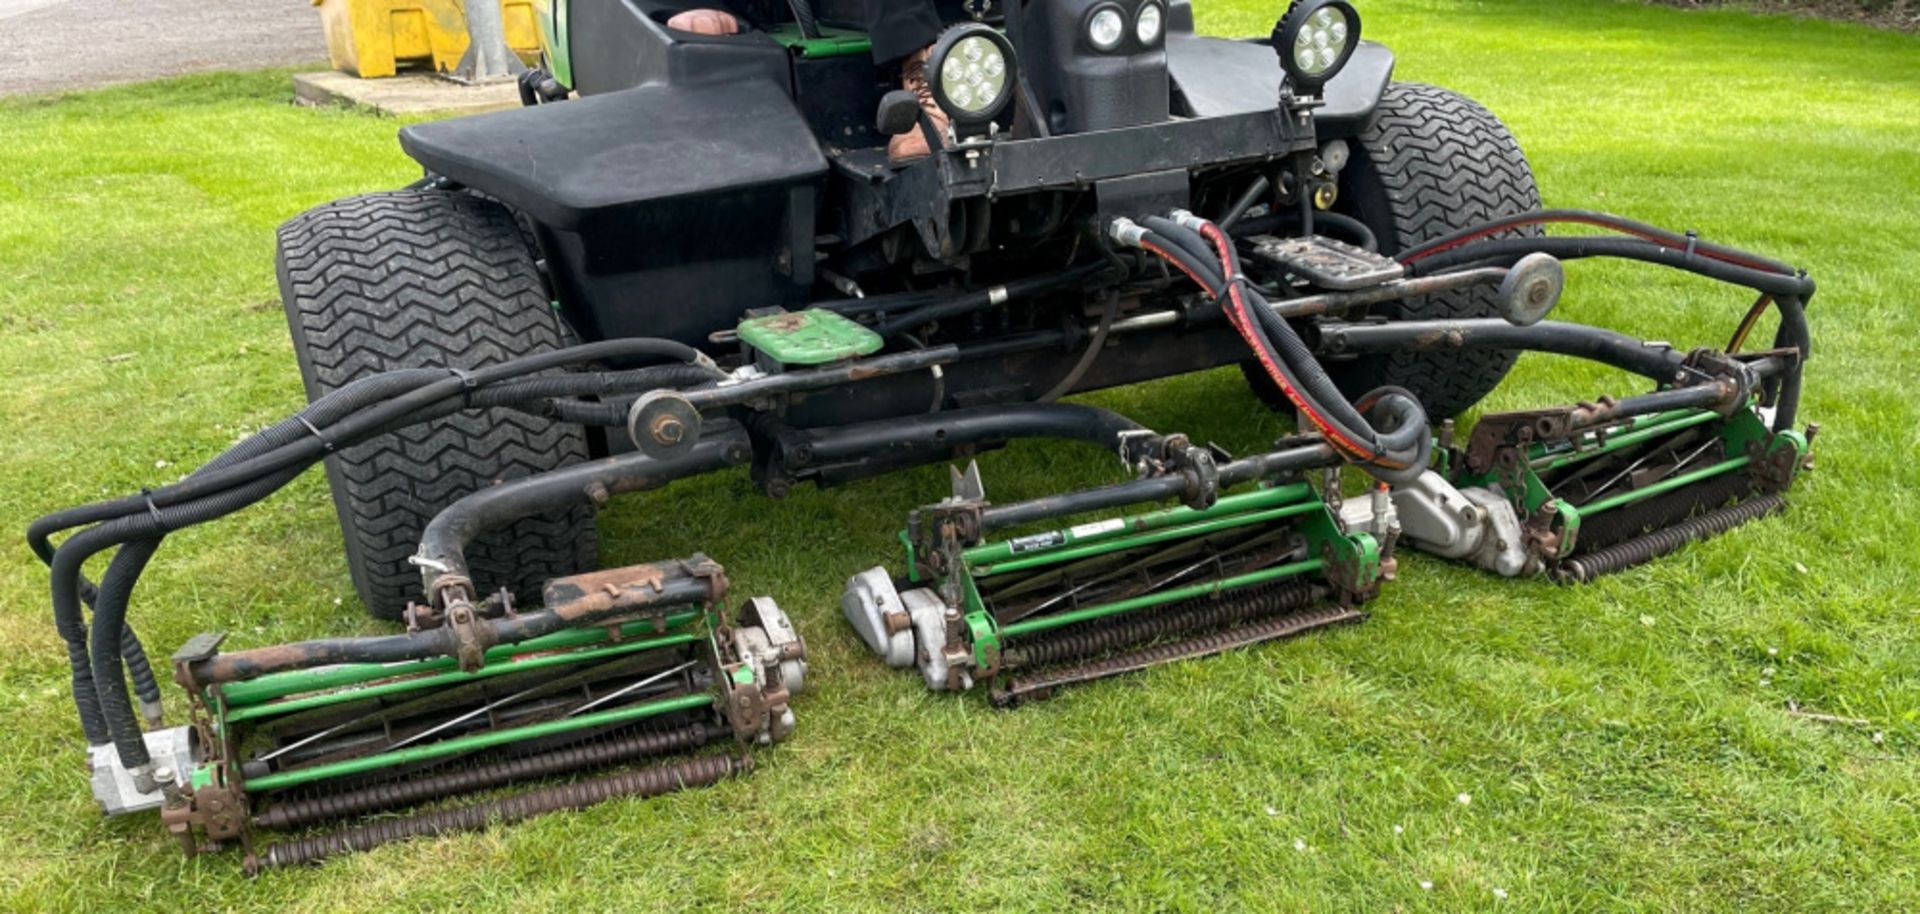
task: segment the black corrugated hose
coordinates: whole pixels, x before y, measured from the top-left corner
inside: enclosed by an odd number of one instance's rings
[[[672,359],[696,365],[711,378],[719,371],[693,348],[667,340],[640,339],[602,342],[536,355],[469,372],[446,369],[409,369],[368,377],[324,396],[299,413],[230,449],[180,482],[134,496],[67,509],[38,519],[28,529],[29,544],[51,569],[50,596],[73,669],[76,705],[90,741],[110,736],[126,768],[137,769],[150,763],[124,677],[128,669],[150,681],[152,673],[144,658],[123,667],[127,603],[140,573],[166,533],[228,514],[263,499],[333,451],[399,428],[468,408],[504,404],[526,409],[555,396],[623,393],[660,380],[663,374],[648,370],[524,379],[534,373],[604,360],[637,358]],[[91,555],[122,545],[94,597],[95,613],[90,633],[80,606],[89,587],[80,570]],[[58,532],[93,523],[54,549],[50,538]]]

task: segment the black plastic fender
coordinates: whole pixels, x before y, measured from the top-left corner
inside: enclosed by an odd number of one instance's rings
[[[1167,58],[1176,93],[1176,112],[1193,117],[1212,117],[1275,108],[1283,72],[1274,49],[1263,40],[1236,40],[1198,36],[1188,33],[1170,32],[1167,37]],[[1363,40],[1346,66],[1324,87],[1325,104],[1314,112],[1317,133],[1321,140],[1356,135],[1371,118],[1393,76],[1395,58],[1390,48]]]
[[[400,131],[401,147],[427,170],[494,197],[549,228],[578,232],[640,206],[718,194],[784,189],[823,182],[828,163],[811,130],[782,86],[769,80],[749,79],[697,86],[648,85],[564,102],[409,126]]]

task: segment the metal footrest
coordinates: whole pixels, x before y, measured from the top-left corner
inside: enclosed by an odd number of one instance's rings
[[[1402,278],[1405,272],[1404,266],[1392,259],[1357,246],[1319,235],[1300,238],[1283,238],[1272,236],[1255,236],[1251,256],[1273,270],[1290,273],[1322,289],[1343,292],[1368,288]]]

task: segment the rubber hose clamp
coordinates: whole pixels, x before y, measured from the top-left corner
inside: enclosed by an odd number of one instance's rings
[[[445,370],[459,379],[463,384],[462,401],[463,407],[471,407],[471,394],[479,386],[469,371],[460,368],[448,366]]]

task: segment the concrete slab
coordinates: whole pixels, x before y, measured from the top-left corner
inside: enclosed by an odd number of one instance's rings
[[[409,74],[377,79],[362,79],[334,71],[296,74],[293,78],[296,100],[300,104],[314,106],[341,104],[359,105],[396,115],[435,113],[474,113],[520,107],[517,85],[511,80],[480,86],[467,86],[431,75]]]

